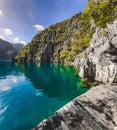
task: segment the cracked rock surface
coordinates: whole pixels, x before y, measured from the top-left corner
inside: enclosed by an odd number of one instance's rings
[[[81,58],[79,63],[80,67],[80,71],[79,75],[82,77],[90,79],[94,79],[101,82],[105,83],[109,82],[110,83],[117,83],[117,20],[116,20],[111,24],[107,24],[107,28],[105,29],[101,29],[97,28],[92,38],[90,43],[90,47],[85,51],[85,58]]]
[[[111,85],[108,84],[104,85],[99,85],[101,86],[94,87],[84,94],[79,97],[76,98],[72,101],[60,109],[53,115],[47,119],[46,119],[36,126],[33,130],[116,130],[117,126],[117,85]]]

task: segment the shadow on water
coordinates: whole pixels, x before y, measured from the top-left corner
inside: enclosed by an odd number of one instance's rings
[[[75,97],[82,94],[82,93],[86,91],[86,88],[81,85],[80,77],[77,75],[77,71],[75,70],[73,66],[67,66],[60,64],[54,64],[45,63],[41,64],[19,64],[17,65],[20,69],[25,75],[31,81],[33,85],[34,86],[38,89],[40,89],[51,98],[52,97],[56,97],[60,99],[60,100],[69,101]]]

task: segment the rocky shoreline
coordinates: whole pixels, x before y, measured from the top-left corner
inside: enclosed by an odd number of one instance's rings
[[[117,84],[109,85],[111,84],[102,84],[102,85],[95,87],[91,88],[89,91],[82,95],[76,98],[72,101],[67,104],[59,110],[53,115],[47,119],[38,124],[39,125],[32,129],[35,130],[117,130]]]
[[[75,60],[75,62],[71,65],[80,66],[80,70],[79,75],[84,78],[88,78],[90,80],[94,80],[107,84],[103,84],[99,86],[93,87],[87,92],[81,96],[75,99],[63,107],[54,114],[54,115],[43,121],[36,127],[32,130],[43,130],[41,129],[48,130],[80,130],[117,130],[117,77],[117,21],[116,19],[113,23],[109,24],[107,24],[107,28],[102,29],[98,28],[97,27],[95,32],[96,33],[94,33],[90,43],[90,47],[86,49],[83,53],[79,54],[80,58]]]
[[[51,117],[41,122],[38,126],[33,129],[36,130],[54,130],[52,129],[59,130],[117,130],[117,83],[117,23],[117,0],[88,0],[88,6],[83,12],[73,16],[72,18],[57,24],[50,26],[50,27],[34,37],[30,44],[27,45],[16,58],[15,57],[16,62],[23,63],[33,62],[36,63],[47,62],[68,64],[76,66],[80,70],[79,75],[80,77],[88,79],[90,81],[96,81],[102,84],[96,87],[91,88],[88,92],[77,98],[72,101],[59,110]]]

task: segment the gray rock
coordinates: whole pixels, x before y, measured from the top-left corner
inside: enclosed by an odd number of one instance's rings
[[[53,58],[54,48],[55,47],[51,44],[45,44],[45,46],[43,46],[41,53],[42,51],[41,58],[41,62],[51,62]]]
[[[43,130],[41,129],[48,130],[116,130],[117,128],[117,87],[116,83],[115,85],[104,84],[99,86],[91,88],[89,91],[79,97],[76,98],[72,101],[67,104],[56,112],[55,114],[48,118],[44,120],[36,126],[33,130]]]
[[[86,78],[94,80],[92,79],[94,79],[98,81],[104,82],[104,83],[108,82],[113,83],[117,83],[117,20],[116,20],[111,24],[107,24],[107,28],[106,29],[102,29],[96,28],[96,29],[95,33],[94,33],[90,43],[90,46],[85,52],[87,56],[87,58],[82,58],[79,63],[80,67],[80,71],[79,75]]]
[[[96,26],[95,22],[93,21],[95,20],[91,20],[90,23],[91,28],[95,28]]]

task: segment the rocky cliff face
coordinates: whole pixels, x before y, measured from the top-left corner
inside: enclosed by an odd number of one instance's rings
[[[79,49],[74,43],[74,46],[72,46],[72,42],[73,43],[76,36],[75,32],[76,34],[77,32],[79,27],[80,27],[78,23],[79,23],[81,18],[81,14],[77,14],[70,19],[64,21],[60,23],[54,24],[56,25],[52,25],[47,29],[46,29],[40,33],[35,36],[32,40],[30,44],[26,46],[27,47],[23,49],[17,58],[16,56],[16,60],[20,62],[58,62],[56,63],[62,62],[60,63],[68,62],[72,61],[77,54],[72,50],[75,48],[77,52]],[[84,46],[85,49],[86,44],[82,45],[81,44],[80,51],[81,49],[82,50],[83,45]]]
[[[81,13],[75,15],[71,18],[60,23],[51,26],[47,29],[36,35],[29,44],[25,47],[15,59],[18,62],[52,62],[70,64],[75,64],[80,65],[80,76],[83,77],[87,78],[90,80],[97,80],[103,82],[117,82],[117,51],[116,53],[117,45],[117,21],[115,20],[117,17],[117,0],[95,0],[94,2],[89,0],[89,3],[86,9]]]
[[[86,58],[82,58],[80,61],[80,73],[79,73],[81,77],[85,77],[89,79],[93,78],[98,81],[104,82],[104,83],[108,82],[112,83],[112,82],[116,83],[117,81],[117,20],[116,20],[111,24],[107,24],[107,28],[103,29],[96,28],[96,29],[95,33],[94,33],[90,43],[90,47],[85,51]]]
[[[8,42],[1,39],[0,40],[0,60],[12,60],[17,54],[18,56],[19,51],[24,47],[22,46],[24,45],[20,44],[15,45],[17,44],[12,44]]]

